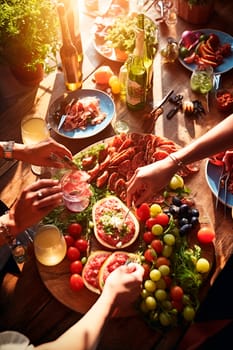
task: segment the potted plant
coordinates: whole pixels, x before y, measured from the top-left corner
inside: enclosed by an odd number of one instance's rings
[[[213,12],[214,6],[214,0],[175,0],[175,5],[177,9],[178,16],[190,23],[195,24],[203,24],[207,23],[209,19]]]
[[[51,0],[5,0],[0,3],[0,62],[8,64],[15,75],[22,82],[28,85],[30,82],[30,75],[36,76],[32,78],[32,84],[37,84],[43,77],[43,70],[47,71],[51,65],[47,61],[56,60],[56,55],[59,39],[58,35],[59,31],[59,26],[56,7]],[[40,75],[37,80],[38,71]]]

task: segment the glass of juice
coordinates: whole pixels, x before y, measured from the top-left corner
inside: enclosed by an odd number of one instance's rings
[[[34,250],[36,258],[41,264],[48,266],[52,266],[56,265],[62,261],[65,257],[67,248],[65,239],[61,231],[54,225],[41,225],[37,230],[34,237]]]
[[[29,145],[36,144],[41,141],[46,139],[49,138],[49,131],[45,120],[41,115],[32,113],[27,115],[22,119],[21,124],[21,134],[22,140],[25,145]],[[39,166],[32,165],[31,168],[33,172],[37,175],[41,175],[41,167]]]
[[[199,65],[193,72],[191,76],[190,84],[192,91],[206,95],[213,87],[213,67],[208,65]]]

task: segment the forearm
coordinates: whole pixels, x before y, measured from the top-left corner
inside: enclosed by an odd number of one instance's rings
[[[41,345],[35,348],[38,350],[63,350],[67,349],[72,350],[95,350],[104,327],[107,321],[110,317],[112,313],[112,298],[110,295],[106,295],[103,291],[103,293],[92,307],[83,317],[80,321],[79,321],[56,340],[53,342]]]
[[[206,133],[188,145],[174,153],[174,154],[177,159],[182,161],[182,163],[186,165],[205,158],[220,152],[225,151],[233,147],[233,114],[232,114]]]

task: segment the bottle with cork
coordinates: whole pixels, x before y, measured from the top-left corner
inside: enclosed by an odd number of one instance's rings
[[[57,8],[61,27],[62,39],[62,45],[60,49],[60,54],[65,83],[67,90],[72,91],[79,89],[82,85],[82,73],[81,66],[78,60],[78,53],[76,48],[72,41],[70,32],[66,15],[65,11],[65,7],[63,3],[58,3]]]

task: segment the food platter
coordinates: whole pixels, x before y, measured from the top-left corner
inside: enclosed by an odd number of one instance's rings
[[[232,51],[233,49],[233,38],[230,34],[217,30],[208,28],[206,29],[199,29],[193,32],[200,32],[204,34],[211,34],[211,33],[215,34],[219,37],[221,45],[222,44],[228,43],[231,45],[231,49]],[[222,74],[226,72],[227,72],[233,68],[233,50],[232,54],[228,57],[224,57],[224,59],[223,63],[218,66],[214,69],[214,74]],[[191,71],[195,70],[196,65],[195,63],[187,64],[184,60],[183,58],[179,57],[179,60],[182,65],[187,69]]]
[[[228,190],[226,200],[225,202],[224,196],[225,198],[224,190],[222,187],[218,195],[218,185],[222,170],[222,166],[218,166],[213,164],[208,160],[206,164],[206,169],[205,174],[207,183],[211,191],[215,197],[219,199],[220,202],[227,206],[232,208],[233,206],[233,194],[231,194]]]
[[[134,44],[127,54],[120,50],[121,55],[119,57],[116,51],[118,46],[114,49],[112,42],[106,39],[107,32],[112,26],[116,19],[117,18],[105,16],[105,17],[98,18],[98,22],[93,26],[92,30],[93,44],[96,50],[99,54],[105,58],[115,62],[124,62],[127,58],[128,54],[133,52]],[[156,25],[150,17],[146,16],[145,19],[145,28],[154,26],[153,37],[153,42],[154,52],[156,51],[156,47],[158,43],[158,31]],[[129,16],[121,15],[120,20],[118,16],[118,21],[122,21],[124,23]],[[152,41],[152,30],[150,36]],[[128,19],[130,22],[131,24],[131,19]],[[130,39],[132,41],[132,34]],[[132,24],[129,25],[132,27]],[[127,41],[125,38],[125,42]],[[134,35],[133,40],[134,42]],[[101,32],[100,29],[98,29],[101,28]],[[120,37],[120,32],[119,35]]]
[[[114,102],[110,96],[106,93],[100,90],[94,89],[81,89],[61,96],[52,103],[49,108],[48,113],[46,117],[47,124],[57,133],[62,136],[71,139],[82,139],[90,137],[99,133],[107,127],[111,122],[115,115],[115,106]],[[88,97],[96,97],[99,101],[100,108],[101,112],[106,113],[106,117],[101,123],[94,125],[88,125],[84,130],[80,129],[75,129],[71,131],[65,131],[59,126],[61,119],[62,115],[64,115],[64,107],[74,99],[76,100],[81,99]]]
[[[105,191],[105,187],[108,187],[107,191],[112,191],[120,199],[125,203],[126,197],[126,187],[125,180],[128,176],[132,175],[137,168],[145,164],[145,161],[152,162],[160,159],[164,156],[164,152],[170,153],[179,147],[173,142],[163,137],[147,134],[132,133],[130,134],[117,135],[96,143],[86,148],[74,156],[74,160],[78,165],[81,160],[88,160],[91,154],[95,157],[95,152],[98,148],[99,155],[98,166],[95,164],[90,168],[89,173],[92,179],[91,184],[99,185],[99,190],[103,189]],[[78,312],[85,313],[97,299],[98,295],[85,287],[81,290],[77,292],[71,290],[69,281],[70,275],[69,267],[70,263],[67,257],[59,265],[51,267],[47,267],[38,263],[38,269],[41,277],[46,286],[53,295],[62,303],[68,307]],[[95,234],[91,234],[88,256],[99,251],[110,251],[111,255],[121,251],[121,247],[116,250],[111,250],[102,245],[96,238]],[[122,250],[128,254],[138,254],[142,241],[141,230],[138,238],[129,246]],[[214,257],[214,249],[212,244],[203,249],[203,256],[209,259],[211,266],[213,265]],[[114,315],[122,317],[133,315],[137,312],[130,304],[129,307]],[[64,211],[59,213],[62,215],[57,215],[55,220],[57,225],[59,224],[59,218],[62,226],[65,219]],[[190,235],[190,247],[197,244],[197,239],[194,235]],[[104,183],[99,181],[106,170],[108,170],[108,177]],[[109,196],[109,192],[103,192],[103,197]],[[66,232],[65,226],[60,227],[63,232]],[[194,188],[195,193],[199,192]],[[103,153],[106,155],[102,158]],[[144,227],[140,224],[140,228]],[[115,173],[113,177],[110,176]]]

